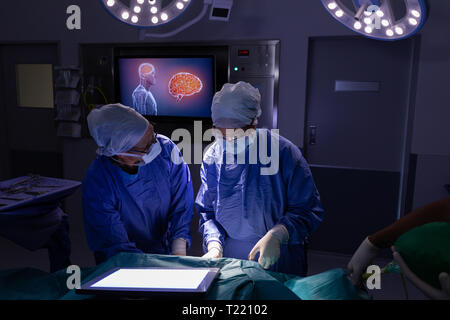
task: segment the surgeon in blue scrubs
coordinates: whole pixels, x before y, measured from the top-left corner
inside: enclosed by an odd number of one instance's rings
[[[307,272],[306,251],[309,237],[322,221],[323,213],[319,195],[308,165],[298,147],[275,132],[265,129],[256,129],[257,118],[261,115],[261,97],[258,89],[245,82],[239,82],[235,84],[226,84],[214,97],[212,105],[212,118],[215,129],[216,140],[205,153],[201,170],[202,184],[196,198],[196,207],[200,217],[200,231],[203,235],[204,258],[230,257],[240,259],[257,260],[263,268],[274,271],[305,276]],[[272,164],[261,158],[261,154],[270,155],[271,162],[279,162],[270,169]],[[260,151],[267,149],[266,153]]]
[[[119,104],[114,104],[95,109],[87,116],[90,133],[98,145],[97,156],[86,173],[82,186],[83,208],[85,231],[90,249],[94,251],[96,262],[100,263],[120,252],[184,255],[191,242],[190,225],[193,214],[193,190],[188,167],[181,157],[180,151],[169,138],[155,133],[153,125],[133,109]]]

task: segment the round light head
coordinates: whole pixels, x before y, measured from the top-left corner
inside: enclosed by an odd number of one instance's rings
[[[163,0],[130,0],[126,1],[120,0],[99,0],[107,11],[118,20],[124,23],[137,27],[146,28],[159,26],[170,22],[186,12],[193,0],[173,0],[169,1]]]
[[[350,29],[360,34],[373,39],[391,41],[408,38],[418,32],[424,25],[427,15],[427,8],[425,0],[355,0],[351,1],[337,0],[321,0],[324,7],[332,16],[335,19]],[[404,10],[394,5],[399,1],[404,2]]]

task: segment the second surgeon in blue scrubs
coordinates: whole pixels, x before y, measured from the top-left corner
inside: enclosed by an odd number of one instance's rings
[[[94,251],[96,262],[100,263],[120,252],[127,252],[184,255],[191,242],[190,225],[193,214],[193,192],[189,169],[184,161],[172,161],[172,157],[181,156],[179,150],[169,138],[155,133],[153,126],[146,119],[133,109],[119,104],[102,106],[90,112],[88,119],[89,130],[98,146],[98,155],[89,168],[83,182],[82,192],[83,198],[83,210],[85,230],[90,249]]]
[[[216,141],[205,153],[201,170],[202,185],[196,199],[196,206],[200,216],[200,230],[203,234],[204,258],[230,257],[234,258],[256,260],[265,268],[274,271],[305,276],[307,271],[306,254],[308,239],[322,220],[323,212],[319,195],[309,168],[298,147],[275,132],[264,129],[256,129],[256,122],[261,113],[259,90],[244,82],[233,84],[226,84],[214,97],[212,105],[212,118],[216,133]],[[279,148],[272,148],[272,143],[268,144],[268,155],[279,162],[279,168],[271,172],[264,172],[267,166],[259,151],[265,141],[275,141]],[[256,162],[252,163],[250,150],[258,150]],[[239,134],[236,129],[242,129]],[[246,161],[240,162],[240,157]]]

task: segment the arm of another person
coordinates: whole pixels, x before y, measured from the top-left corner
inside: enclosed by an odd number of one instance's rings
[[[171,197],[171,206],[169,214],[169,241],[171,244],[172,254],[184,256],[191,243],[190,224],[193,217],[193,190],[189,168],[186,163],[182,161],[181,154],[179,154],[180,164],[171,163],[170,183]],[[179,152],[177,147],[173,152]]]
[[[204,252],[208,252],[212,250],[219,251],[215,256],[221,256],[225,235],[221,227],[217,225],[214,212],[213,201],[215,201],[216,194],[216,190],[210,190],[208,186],[215,186],[217,182],[217,178],[214,174],[208,177],[207,170],[208,165],[203,161],[200,174],[201,176],[201,186],[196,198],[195,206],[200,216],[199,226],[199,230],[203,235],[203,246]],[[207,177],[216,181],[210,181],[210,184],[208,185]]]
[[[289,234],[288,244],[294,245],[303,243],[317,228],[322,221],[324,213],[320,200],[319,194],[314,182],[309,166],[303,157],[300,150],[293,146],[291,151],[282,155],[280,165],[286,186],[287,194],[287,206],[285,214],[281,217],[277,223],[283,225],[287,230]]]
[[[415,210],[403,217],[396,222],[389,226],[369,236],[368,238],[371,243],[378,248],[390,248],[402,234],[412,229],[428,223],[437,222],[450,222],[450,196],[426,205]]]
[[[431,222],[450,222],[450,197],[445,198],[434,202],[417,209],[385,228],[367,237],[361,244],[352,257],[347,267],[350,280],[356,285],[360,283],[362,274],[367,266],[375,259],[381,249],[387,248],[391,247],[402,234],[412,229]]]

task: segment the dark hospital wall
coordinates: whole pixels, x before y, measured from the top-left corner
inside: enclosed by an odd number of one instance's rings
[[[158,42],[166,41],[175,42],[256,39],[281,39],[279,110],[278,120],[281,133],[302,148],[304,131],[308,42],[309,37],[355,35],[351,31],[336,22],[323,8],[320,1],[303,1],[285,0],[281,1],[235,0],[230,23],[213,22],[206,19],[170,39],[147,41]],[[418,91],[415,103],[415,118],[413,132],[412,153],[417,154],[417,181],[414,194],[414,207],[443,196],[443,181],[450,183],[449,165],[450,161],[450,127],[447,122],[450,117],[450,91],[447,87],[450,79],[450,39],[446,30],[450,30],[450,1],[430,0],[431,8],[429,20],[421,32],[422,44],[419,63]],[[61,65],[78,65],[79,43],[116,43],[139,42],[138,31],[112,19],[96,0],[49,0],[39,1],[17,0],[13,2],[0,1],[0,43],[57,41],[60,47]],[[91,139],[63,140],[64,177],[71,179],[81,180],[91,160],[95,155],[95,146]],[[66,201],[66,210],[70,217],[73,248],[72,261],[82,265],[92,265],[94,260],[87,247],[82,224],[81,193],[78,192]],[[82,11],[82,30],[70,31],[66,29],[66,8],[73,4],[79,5]],[[202,1],[195,1],[194,8],[183,17],[158,31],[163,32],[177,27],[179,23],[193,17],[200,9]],[[13,248],[8,242],[1,247]],[[193,176],[199,168],[193,167]]]

